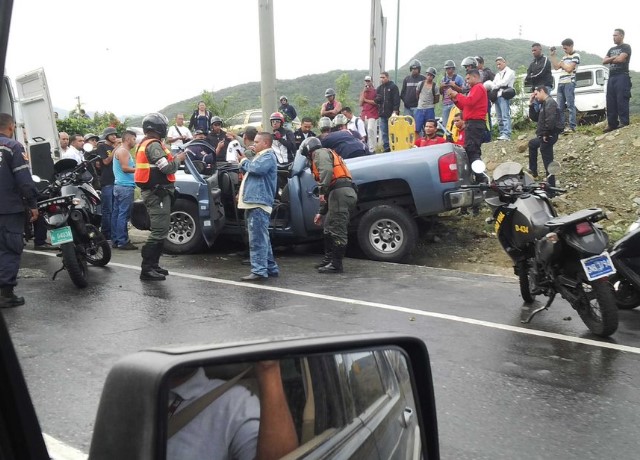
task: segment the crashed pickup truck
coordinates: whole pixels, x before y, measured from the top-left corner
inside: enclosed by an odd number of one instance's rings
[[[474,198],[473,192],[460,187],[470,183],[472,175],[464,148],[450,143],[368,156],[345,160],[358,188],[358,203],[350,224],[351,242],[356,241],[365,255],[372,260],[399,262],[411,253],[418,241],[418,222],[424,218],[457,208],[472,206]],[[177,198],[171,214],[171,225],[164,250],[177,254],[192,253],[212,246],[220,235],[243,237],[246,231],[243,215],[235,206],[235,199],[238,189],[238,164],[218,163],[217,167],[205,174],[203,165],[187,159],[183,170],[176,175]],[[270,228],[271,240],[276,244],[297,244],[322,239],[322,229],[312,222],[319,208],[319,189],[312,175],[306,158],[299,153],[288,167],[279,170],[279,181],[282,191],[273,207]],[[140,211],[141,202],[134,206],[133,226],[144,229],[135,217]]]

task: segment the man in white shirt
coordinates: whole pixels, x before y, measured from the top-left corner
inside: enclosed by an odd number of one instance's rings
[[[176,124],[170,127],[167,134],[167,142],[171,144],[171,152],[174,154],[178,152],[183,145],[193,139],[192,133],[190,131],[188,127],[184,126],[184,114],[180,113],[176,115]]]
[[[515,79],[515,72],[507,66],[506,61],[503,57],[497,57],[496,60],[497,71],[493,81],[494,89],[497,89],[497,98],[495,103],[496,113],[498,119],[499,135],[498,140],[510,140],[511,132],[510,101],[511,97],[506,98],[504,92],[508,89],[513,90]]]
[[[63,154],[68,150],[69,146],[69,139],[70,141],[69,135],[65,132],[60,132],[59,134],[60,150],[59,152],[60,156]]]
[[[356,132],[360,135],[363,143],[367,144],[367,132],[365,124],[361,119],[353,114],[350,107],[344,107],[341,114],[345,115],[348,121],[347,125],[347,129],[351,131]]]
[[[69,147],[65,152],[61,154],[61,159],[74,159],[79,165],[84,159],[82,152],[82,148],[84,141],[83,136],[79,134],[75,134],[70,137],[70,143]]]

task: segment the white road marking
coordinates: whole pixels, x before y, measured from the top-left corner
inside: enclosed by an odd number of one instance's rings
[[[53,460],[87,460],[88,455],[44,433],[43,436],[49,454]]]

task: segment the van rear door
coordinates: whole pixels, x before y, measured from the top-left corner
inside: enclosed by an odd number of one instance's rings
[[[18,99],[17,104],[19,113],[17,118],[23,122],[25,131],[24,138],[29,155],[33,173],[38,175],[44,179],[51,179],[53,175],[52,163],[52,157],[59,158],[59,138],[53,110],[45,75],[44,69],[40,68],[19,76],[15,81]]]

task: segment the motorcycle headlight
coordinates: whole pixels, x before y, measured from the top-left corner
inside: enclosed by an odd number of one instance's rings
[[[75,206],[79,206],[82,202],[81,199],[77,198],[73,198],[72,200],[72,204]]]

